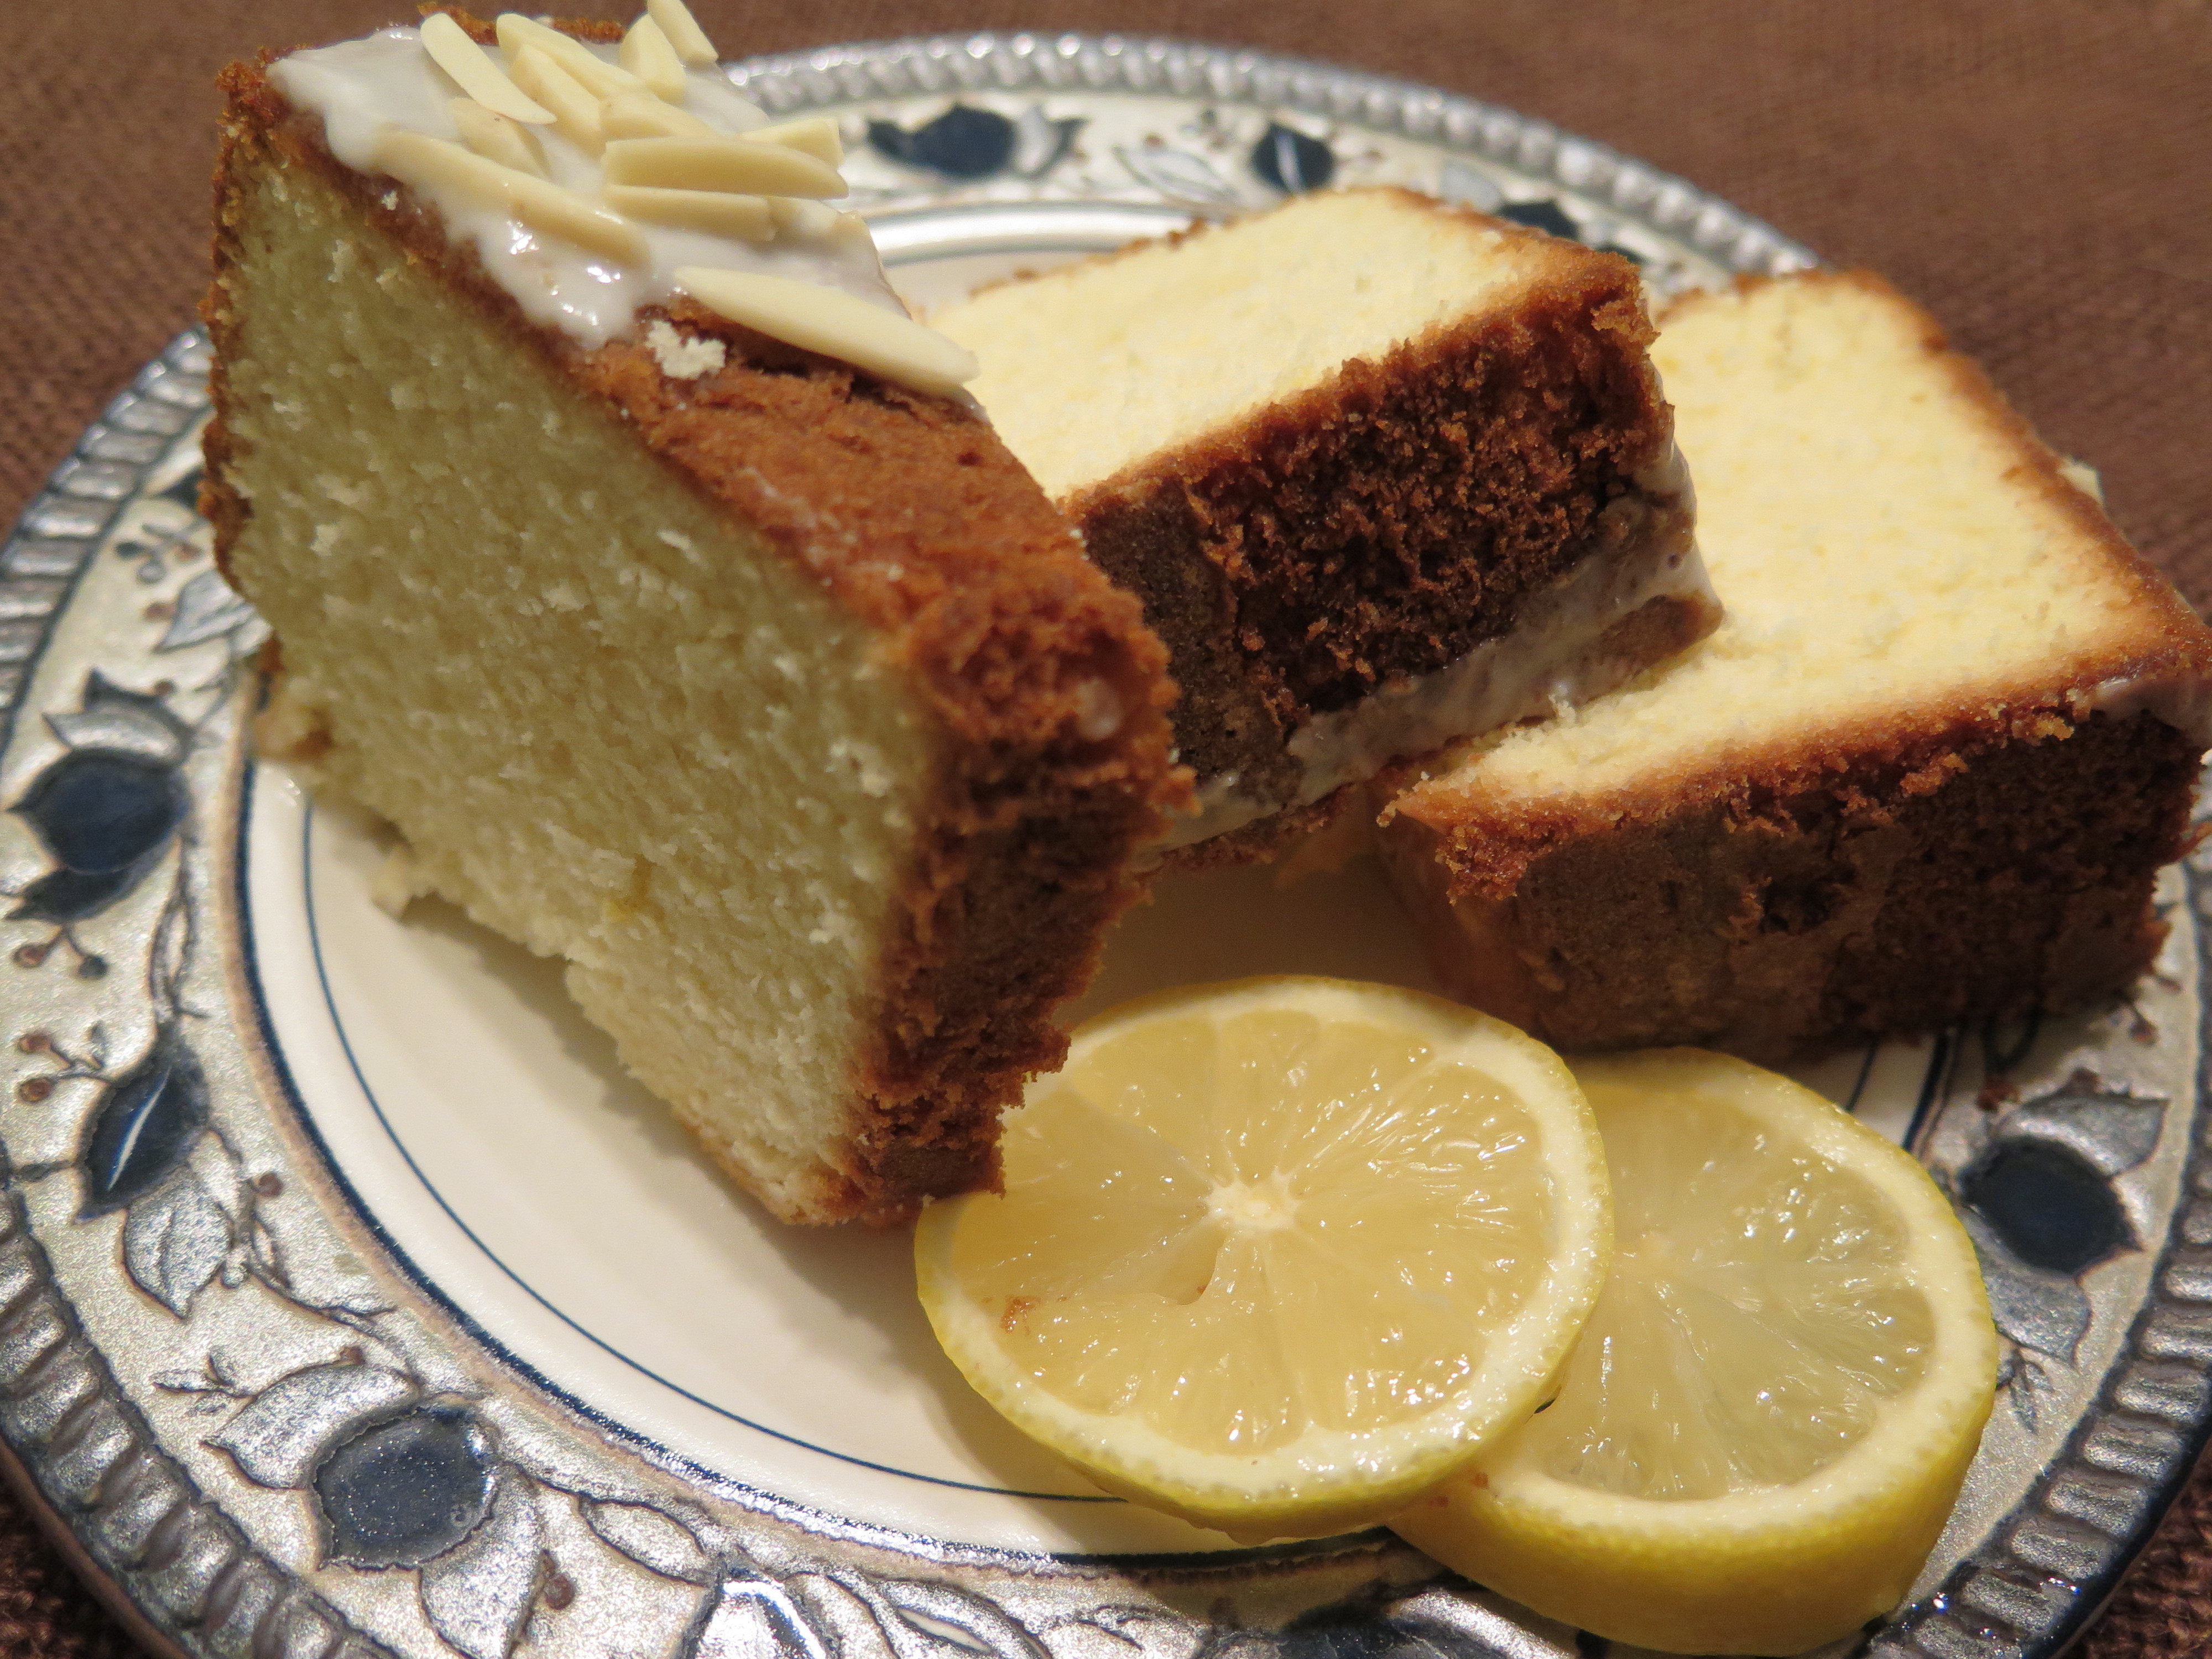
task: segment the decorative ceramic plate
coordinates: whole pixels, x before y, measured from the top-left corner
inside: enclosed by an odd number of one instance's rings
[[[194,504],[206,347],[188,333],[118,398],[27,513],[0,568],[0,694],[12,711],[0,768],[0,879],[9,891],[0,996],[0,1425],[25,1477],[150,1635],[195,1655],[793,1656],[794,1659],[1186,1659],[1234,1654],[1589,1656],[1605,1647],[1450,1576],[1384,1533],[1249,1550],[1106,1498],[1003,1428],[942,1360],[915,1306],[903,1237],[781,1228],[724,1186],[566,1000],[553,969],[431,902],[396,921],[372,902],[377,831],[313,803],[246,747],[258,623],[213,574]],[[2170,945],[2132,1000],[2081,1018],[1846,1054],[1808,1079],[1899,1138],[1955,1195],[1982,1253],[2008,1350],[2002,1399],[1950,1528],[1908,1605],[1864,1638],[1879,1653],[2052,1654],[2093,1611],[2191,1467],[2206,1430],[2212,1336],[2212,1176],[2197,1146],[2203,871],[2169,873]],[[1011,35],[842,48],[743,65],[736,77],[772,111],[838,113],[857,195],[905,288],[920,300],[1326,184],[1398,181],[1628,253],[1660,292],[1809,263],[1808,253],[1689,185],[1500,108],[1322,66],[1154,40]],[[1155,984],[1269,969],[1427,981],[1371,872],[1358,867],[1282,890],[1265,870],[1172,883],[1115,938],[1093,1006]]]

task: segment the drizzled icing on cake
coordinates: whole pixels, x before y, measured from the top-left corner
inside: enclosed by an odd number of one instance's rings
[[[514,299],[526,318],[592,348],[635,329],[639,311],[684,292],[743,325],[930,392],[949,393],[974,370],[964,352],[909,318],[889,284],[866,223],[817,198],[842,191],[835,131],[823,122],[776,128],[713,66],[659,62],[658,93],[623,64],[636,58],[611,46],[565,42],[562,58],[546,55],[542,27],[502,18],[501,46],[485,48],[471,77],[450,74],[424,40],[428,27],[447,27],[446,56],[457,33],[434,16],[422,27],[392,27],[358,40],[294,53],[270,65],[269,81],[295,108],[319,116],[330,154],[357,173],[393,175],[440,218],[450,240],[473,249],[486,276]],[[818,199],[740,193],[716,182],[735,168]],[[498,110],[467,95],[489,70]],[[549,77],[569,101],[544,94]],[[606,67],[596,78],[577,52]],[[526,125],[504,111],[538,111]]]
[[[1679,451],[1670,447],[1664,458],[1634,475],[1634,490],[1615,500],[1601,516],[1594,548],[1566,576],[1530,599],[1514,633],[1486,641],[1429,673],[1391,682],[1345,708],[1316,714],[1291,736],[1285,747],[1302,769],[1297,790],[1286,799],[1264,800],[1241,788],[1235,773],[1201,781],[1195,814],[1177,820],[1155,845],[1155,850],[1174,849],[1232,831],[1276,811],[1313,804],[1345,785],[1368,778],[1384,766],[1514,722],[1546,717],[1611,690],[1638,667],[1606,645],[1610,629],[1655,601],[1674,600],[1717,611],[1718,605],[1694,541],[1692,483]]]

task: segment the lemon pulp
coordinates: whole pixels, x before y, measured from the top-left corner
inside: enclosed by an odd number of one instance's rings
[[[1608,1234],[1601,1156],[1581,1095],[1557,1057],[1510,1028],[1458,1006],[1388,988],[1279,978],[1166,994],[1105,1016],[1078,1034],[1066,1069],[1036,1085],[1002,1134],[1006,1191],[931,1206],[916,1237],[922,1296],[941,1342],[973,1384],[1014,1421],[1112,1488],[1195,1521],[1250,1536],[1324,1532],[1379,1518],[1471,1456],[1486,1435],[1529,1412],[1596,1297]]]
[[[1849,1632],[1901,1600],[1940,1531],[1974,1450],[1992,1398],[1997,1347],[1972,1250],[1948,1201],[1904,1152],[1790,1080],[1722,1056],[1679,1050],[1577,1063],[1608,1149],[1619,1241],[1611,1276],[1547,1408],[1393,1526],[1443,1560],[1540,1611],[1613,1638],[1681,1651],[1788,1654]]]

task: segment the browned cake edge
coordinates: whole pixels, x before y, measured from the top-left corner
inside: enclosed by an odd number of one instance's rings
[[[2199,754],[2194,740],[2141,712],[1963,744],[1917,769],[1862,762],[1680,805],[1670,813],[1563,840],[1534,860],[1508,895],[1455,896],[1437,830],[1401,817],[1380,839],[1384,865],[1450,992],[1569,1051],[1685,1043],[1718,1048],[1770,1064],[1856,1038],[1913,1034],[1966,1019],[2083,1007],[2125,987],[2148,967],[2166,932],[2150,902],[2157,871],[2188,850]]]
[[[2165,578],[2129,544],[1972,362],[1951,349],[1939,325],[1914,307],[1924,346],[1954,387],[2019,454],[2008,482],[2041,495],[2094,545],[2139,603],[2138,647],[2046,675],[1990,684],[1902,716],[1840,721],[1814,741],[1789,736],[1619,795],[1498,802],[1445,787],[1381,784],[1383,859],[1449,984],[1467,999],[1571,1048],[1699,1042],[1768,1060],[1857,1035],[1899,1034],[2003,1011],[2076,1008],[2120,988],[2145,969],[2165,932],[2148,908],[2155,872],[2187,851],[2202,746],[2149,712],[2097,712],[2096,688],[2113,681],[2202,688],[2212,682],[2212,634]],[[1825,271],[1738,282],[1846,283],[1911,304],[1869,271]],[[1718,296],[1688,295],[1668,317]]]
[[[1389,192],[1489,232],[1547,243],[1547,268],[1509,317],[1472,317],[1433,327],[1376,361],[1352,359],[1325,381],[1087,487],[1060,503],[1081,526],[1091,557],[1146,602],[1146,618],[1168,643],[1183,699],[1176,714],[1180,753],[1202,779],[1236,772],[1243,792],[1279,796],[1295,787],[1300,770],[1283,745],[1311,715],[1349,706],[1394,679],[1420,677],[1512,630],[1521,604],[1552,586],[1599,542],[1597,516],[1670,453],[1674,422],[1647,353],[1653,334],[1632,264],[1392,186]],[[1708,632],[1718,612],[1686,605],[1655,641]]]
[[[1089,981],[1104,928],[1138,893],[1128,855],[1188,794],[1188,775],[1171,765],[1164,653],[1136,605],[1086,561],[1068,527],[984,421],[958,404],[916,393],[735,325],[686,299],[642,313],[725,343],[726,366],[697,380],[672,381],[635,339],[587,349],[532,323],[403,191],[343,167],[266,82],[270,52],[221,76],[228,100],[216,174],[216,280],[202,311],[216,347],[203,503],[225,565],[251,507],[233,486],[226,358],[243,345],[223,281],[241,254],[234,198],[256,166],[309,167],[353,202],[364,221],[478,306],[488,321],[625,422],[674,477],[752,526],[884,640],[887,655],[927,696],[944,755],[913,867],[903,875],[870,1014],[871,1048],[856,1058],[844,1170],[809,1219],[896,1220],[926,1197],[990,1186],[997,1180],[997,1116],[1032,1073],[1056,1066],[1066,1046],[1049,1012]],[[1110,686],[1123,714],[1115,732],[1095,737],[1097,705],[1094,681]],[[823,533],[809,504],[838,502],[837,535]],[[612,25],[563,25],[583,38],[608,40]],[[457,13],[481,40],[487,26]]]

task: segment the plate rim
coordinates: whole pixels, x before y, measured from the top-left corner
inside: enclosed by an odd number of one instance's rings
[[[1779,271],[1820,263],[1809,249],[1694,184],[1534,117],[1419,82],[1283,54],[1149,35],[1001,31],[913,36],[830,46],[744,60],[731,66],[732,79],[774,111],[976,93],[1199,94],[1378,130],[1506,167],[1592,198],[1739,273]],[[2203,1389],[2212,1341],[2212,1250],[2189,1239],[2212,1237],[2212,1151],[2203,1132],[2212,1081],[2212,1005],[2200,996],[2197,1067],[2176,1204],[2150,1266],[2149,1287],[2066,1445],[1936,1590],[1875,1637],[1875,1651],[2056,1655],[2099,1611],[2212,1440],[2212,1403]],[[0,1156],[0,1279],[15,1287],[0,1298],[0,1391],[13,1398],[3,1468],[36,1515],[130,1628],[179,1652],[202,1641],[165,1627],[143,1569],[102,1534],[125,1504],[146,1510],[149,1487],[171,1499],[140,1533],[168,1532],[171,1561],[207,1541],[197,1601],[247,1614],[241,1641],[283,1640],[304,1619],[331,1631],[332,1644],[374,1644],[290,1570],[269,1558],[169,1455],[73,1316],[30,1221],[12,1159]],[[198,411],[209,356],[204,334],[181,333],[108,404],[23,510],[0,555],[0,754],[15,748],[32,678],[117,518]],[[2122,1400],[2129,1374],[2193,1362],[2196,1404],[2163,1419],[2184,1431],[2161,1475],[2131,1476],[2090,1456],[2089,1439],[2118,1414],[2161,1416]],[[2064,1482],[2135,1480],[2134,1516],[2116,1534],[2092,1524]],[[2212,860],[2198,854],[2184,866],[2200,974],[2212,974]],[[1144,1577],[1159,1557],[1014,1554],[1017,1560]],[[1289,1566],[1319,1557],[1276,1547],[1203,1558],[1222,1567]],[[945,1567],[1006,1565],[1007,1552],[956,1548],[928,1554]],[[50,1413],[50,1432],[24,1431],[27,1406],[90,1389]],[[1984,1575],[2020,1589],[2017,1601],[1972,1594]],[[125,1448],[94,1468],[88,1448]],[[210,1635],[238,1621],[228,1614],[198,1627]],[[1424,1632],[1451,1628],[1431,1616],[1411,1620]],[[376,1234],[374,1218],[357,1211],[353,1222]]]

